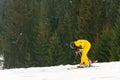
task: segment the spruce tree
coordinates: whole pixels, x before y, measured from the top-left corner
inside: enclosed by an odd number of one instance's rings
[[[110,48],[109,52],[110,50],[110,56],[111,54],[110,59],[110,61],[116,61],[120,60],[120,44],[119,46],[120,40],[120,34],[119,36],[120,32],[120,9],[119,7],[118,12],[117,19],[114,27],[112,31],[113,31],[113,35],[114,35],[112,38],[112,40],[110,46],[111,44]]]
[[[115,47],[111,47],[115,44],[114,41],[115,41],[114,38],[115,34],[113,34],[114,32],[115,31],[111,29],[114,29],[111,27],[114,27],[114,24],[116,20],[116,16],[117,16],[116,14],[118,13],[117,10],[119,6],[119,2],[116,0],[104,0],[106,1],[102,1],[103,9],[102,7],[102,11],[101,15],[102,13],[101,20],[102,20],[101,22],[102,26],[101,24],[101,29],[99,28],[97,29],[101,31],[95,42],[95,44],[93,50],[94,48],[93,52],[94,58],[99,59],[99,61],[111,61],[110,58],[111,60],[110,56],[111,58],[111,54],[113,54],[113,51]],[[104,55],[105,53],[107,55]],[[99,57],[100,54],[101,57]],[[113,43],[110,42],[112,41]],[[98,46],[99,44],[99,48]],[[99,49],[100,47],[100,51]],[[104,54],[102,54],[103,52]],[[95,56],[96,54],[97,56]],[[105,45],[102,45],[103,44]],[[107,47],[104,47],[105,46]]]
[[[59,39],[58,34],[56,32],[50,37],[49,46],[49,50],[48,48],[49,54],[49,62],[50,60],[49,65],[55,65],[64,64],[64,62],[65,62],[63,57],[64,55],[63,56],[64,52],[62,49],[61,43]]]
[[[67,63],[73,64],[75,55],[74,50],[71,50],[69,44],[70,46],[70,42],[76,40],[75,30],[76,28],[76,20],[77,22],[76,15],[77,17],[76,13],[77,11],[76,10],[75,3],[77,3],[76,0],[74,1],[70,1],[72,0],[68,1],[70,0],[66,1],[66,5],[65,8],[62,9],[67,9],[62,11],[64,11],[64,15],[62,19],[60,20],[59,25],[57,30],[60,42],[61,42],[62,49],[63,51],[61,56],[63,57],[64,64]]]
[[[109,53],[110,47],[110,41],[111,43],[112,34],[111,30],[107,29],[105,30],[104,30],[102,34],[99,39],[100,40],[96,40],[96,44],[94,46],[94,51],[91,52],[93,52],[91,58],[94,60],[98,60],[100,62],[104,62],[109,61],[110,57],[110,51]],[[111,36],[109,36],[110,34]]]
[[[11,0],[10,5],[9,3],[9,8],[8,8],[6,13],[5,15],[6,17],[4,21],[4,25],[6,30],[5,37],[7,45],[5,52],[5,62],[4,64],[5,68],[23,67],[27,67],[30,66],[31,62],[30,59],[31,61],[31,51],[34,40],[36,36],[36,32],[34,33],[35,30],[34,29],[38,24],[37,25],[38,19],[37,17],[40,17],[36,14],[38,14],[38,11],[36,5],[37,4],[35,0],[34,1],[24,0]]]
[[[50,34],[50,29],[51,27],[49,22],[48,9],[48,4],[47,0],[40,0],[42,1],[38,1],[39,7],[39,11],[38,13],[39,15],[35,17],[39,17],[38,23],[39,23],[36,29],[35,29],[37,33],[37,36],[36,34],[34,45],[31,45],[35,47],[32,49],[31,60],[32,64],[30,65],[35,66],[48,66],[49,64],[49,57],[50,59],[49,54],[49,50],[48,52],[49,46],[49,37],[51,33]]]

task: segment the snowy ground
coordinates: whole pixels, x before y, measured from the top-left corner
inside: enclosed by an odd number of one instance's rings
[[[12,69],[8,69],[0,70],[0,80],[120,80],[120,62],[112,62],[108,63],[94,63],[93,65],[97,67],[86,68],[82,68],[70,70],[68,70],[68,68],[73,67],[77,66],[76,65],[72,66],[74,65],[62,65],[58,66],[44,67],[36,67],[26,68]]]

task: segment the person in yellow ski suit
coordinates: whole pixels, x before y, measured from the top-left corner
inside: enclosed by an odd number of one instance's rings
[[[75,51],[76,55],[80,54],[81,56],[81,59],[80,62],[81,60],[80,64],[89,65],[92,63],[90,59],[89,59],[87,55],[89,50],[90,50],[91,46],[90,42],[87,40],[79,40],[71,42],[70,46],[71,48],[77,50]],[[79,53],[81,52],[82,54]]]

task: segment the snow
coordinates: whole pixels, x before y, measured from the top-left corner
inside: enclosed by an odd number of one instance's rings
[[[68,70],[68,68],[69,68],[77,66],[78,65],[63,65],[47,67],[36,67],[24,68],[8,69],[0,70],[0,80],[120,80],[120,61],[116,61],[118,62],[108,62],[100,63],[96,63],[92,64],[96,67],[84,68],[83,68]]]

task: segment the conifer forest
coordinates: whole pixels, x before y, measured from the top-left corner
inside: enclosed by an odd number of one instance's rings
[[[68,64],[75,64],[75,55],[74,50],[70,48],[70,42],[73,41],[80,39],[85,39],[91,42],[91,48],[88,54],[88,57],[93,61],[98,60],[98,62],[102,62],[119,61],[120,59],[120,0],[0,0],[0,54],[4,56],[4,67],[7,68],[13,68],[30,67],[34,67],[51,66],[63,64],[63,65]]]

